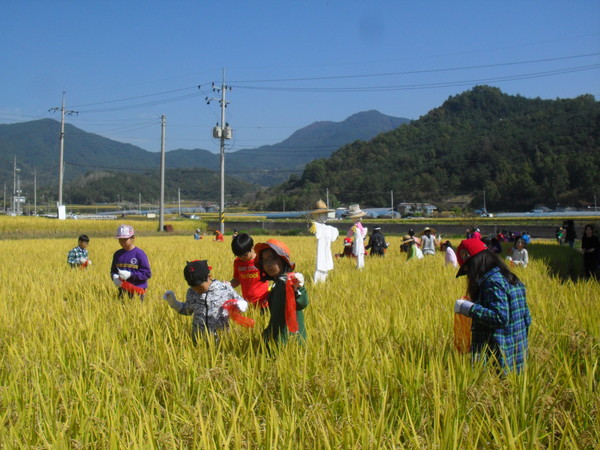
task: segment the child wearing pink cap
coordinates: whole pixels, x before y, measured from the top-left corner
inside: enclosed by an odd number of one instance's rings
[[[121,299],[126,292],[130,299],[136,294],[140,294],[140,299],[143,300],[145,292],[148,286],[148,281],[151,277],[151,271],[148,258],[144,251],[135,245],[135,235],[133,227],[129,225],[120,225],[117,229],[116,236],[122,248],[114,253],[111,266],[111,276],[114,283],[119,289],[118,295]]]

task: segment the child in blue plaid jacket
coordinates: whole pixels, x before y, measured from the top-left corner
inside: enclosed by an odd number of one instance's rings
[[[525,286],[507,267],[498,256],[490,251],[480,239],[468,239],[462,241],[457,252],[457,257],[460,267],[457,276],[467,275],[469,300],[460,299],[455,302],[454,311],[472,318],[471,354],[475,357],[492,357],[496,359],[504,371],[515,370],[519,373],[524,367],[528,346],[528,333],[531,322],[531,316],[527,303]]]

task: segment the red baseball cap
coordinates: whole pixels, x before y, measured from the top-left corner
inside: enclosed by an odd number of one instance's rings
[[[457,278],[466,274],[465,263],[473,256],[488,248],[481,239],[477,238],[469,238],[471,239],[466,239],[461,242],[456,252],[457,256],[457,260],[460,266],[460,268],[456,276]]]

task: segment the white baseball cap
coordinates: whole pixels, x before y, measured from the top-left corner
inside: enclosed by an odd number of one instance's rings
[[[117,229],[115,237],[119,239],[124,238],[129,238],[133,236],[134,236],[134,229],[132,226],[128,225],[120,225]]]

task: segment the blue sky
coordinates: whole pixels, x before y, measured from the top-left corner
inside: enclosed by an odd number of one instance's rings
[[[233,88],[228,94],[227,120],[234,130],[234,139],[228,142],[228,152],[280,142],[297,130],[319,120],[341,121],[357,112],[374,109],[388,115],[417,119],[449,98],[482,83],[494,86],[509,94],[551,99],[590,94],[600,98],[600,1],[515,1],[495,2],[307,0],[239,1],[118,1],[2,0],[0,53],[3,68],[0,72],[0,124],[6,124],[50,117],[60,119],[60,115],[47,109],[60,106],[62,92],[66,90],[66,110],[79,110],[79,115],[67,117],[67,122],[87,131],[154,151],[160,150],[160,116],[166,114],[166,150],[202,148],[218,152],[218,141],[211,138],[211,129],[220,118],[218,101],[207,105],[203,98],[219,96],[210,90],[212,82],[221,83],[224,70],[226,83]]]

